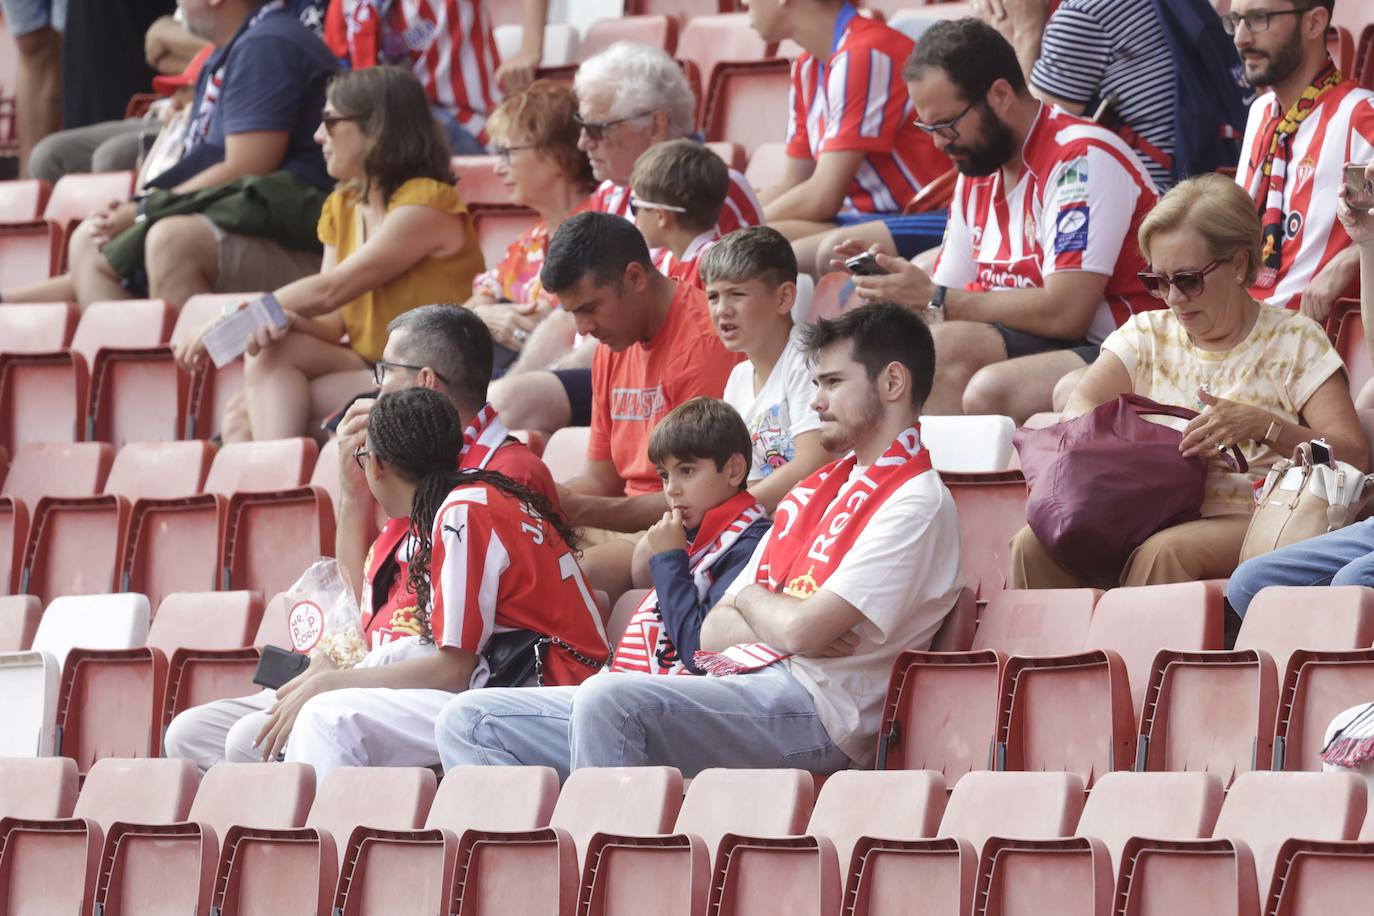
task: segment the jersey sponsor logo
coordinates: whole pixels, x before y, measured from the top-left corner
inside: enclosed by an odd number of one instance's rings
[[[1284,221],[1284,231],[1286,239],[1293,239],[1300,233],[1304,224],[1304,218],[1302,213],[1296,210],[1287,214]]]
[[[977,282],[984,290],[1005,289],[1023,289],[1036,288],[1038,285],[1034,278],[1012,271],[1004,270],[994,266],[985,266],[979,265]]]
[[[611,419],[618,421],[646,421],[664,411],[665,403],[661,386],[646,389],[632,388],[614,388],[611,394]]]
[[[1061,209],[1056,220],[1056,234],[1054,246],[1056,254],[1086,251],[1088,244],[1089,210],[1088,206],[1069,206]]]
[[[1087,202],[1089,198],[1088,185],[1088,160],[1085,155],[1067,163],[1056,180],[1056,198],[1061,205]]]

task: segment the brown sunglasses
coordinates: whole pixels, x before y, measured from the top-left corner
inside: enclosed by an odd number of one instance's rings
[[[1168,275],[1151,271],[1144,271],[1136,274],[1147,292],[1156,298],[1163,299],[1167,296],[1168,287],[1172,285],[1186,298],[1190,300],[1201,294],[1205,284],[1205,277],[1224,263],[1226,259],[1215,259],[1201,269],[1187,269],[1176,272],[1172,277]]]

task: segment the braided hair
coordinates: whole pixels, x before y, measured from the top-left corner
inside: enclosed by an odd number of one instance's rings
[[[434,641],[429,619],[432,594],[432,531],[436,517],[449,493],[460,484],[477,483],[492,486],[525,505],[534,516],[546,520],[569,549],[575,549],[578,537],[545,496],[492,470],[458,470],[458,458],[463,445],[464,426],[452,402],[436,391],[424,388],[410,388],[383,395],[369,414],[368,439],[371,453],[405,479],[416,484],[408,528],[414,545],[409,562],[407,587],[416,597],[415,616],[425,643]]]

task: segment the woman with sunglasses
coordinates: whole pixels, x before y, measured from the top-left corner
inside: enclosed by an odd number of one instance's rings
[[[1261,231],[1253,201],[1234,181],[1211,173],[1178,184],[1156,206],[1139,226],[1139,247],[1149,266],[1139,276],[1146,289],[1166,303],[1167,308],[1136,314],[1112,334],[1070,398],[1063,416],[1076,417],[1127,392],[1201,412],[1186,427],[1180,446],[1181,454],[1205,458],[1208,468],[1201,518],[1158,531],[1133,552],[1117,581],[1084,583],[1055,563],[1028,527],[1012,538],[1012,588],[1135,585],[1226,578],[1235,570],[1254,503],[1253,488],[1277,459],[1290,455],[1300,443],[1324,437],[1337,458],[1361,468],[1368,468],[1367,446],[1351,400],[1342,362],[1320,326],[1300,313],[1256,302],[1248,293],[1261,261]],[[1249,462],[1249,473],[1233,472],[1222,460],[1219,450],[1237,445]]]
[[[465,289],[484,264],[471,219],[452,182],[448,148],[419,83],[409,69],[389,66],[345,72],[331,81],[316,141],[322,146],[327,169],[338,185],[325,202],[317,231],[325,250],[320,272],[266,294],[287,315],[285,327],[261,327],[247,343],[244,395],[247,423],[226,424],[225,438],[269,439],[307,435],[312,421],[312,398],[327,410],[370,388],[371,364],[381,358],[390,319],[424,303],[452,301],[454,289]],[[178,346],[177,358],[189,369],[203,357],[202,330]]]

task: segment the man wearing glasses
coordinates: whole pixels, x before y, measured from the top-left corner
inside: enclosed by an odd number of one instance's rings
[[[1327,53],[1326,35],[1334,4],[1333,0],[1235,0],[1221,22],[1239,50],[1249,84],[1266,91],[1252,102],[1236,179],[1256,201],[1264,237],[1261,269],[1251,295],[1270,304],[1293,308],[1322,323],[1340,296],[1355,294],[1359,258],[1346,233],[1336,225],[1335,202],[1345,162],[1367,162],[1374,157],[1374,95],[1343,75]]]
[[[1158,307],[1135,276],[1144,267],[1136,242],[1137,225],[1158,199],[1154,184],[1136,154],[1114,132],[1037,101],[1029,92],[1012,46],[990,26],[972,18],[938,23],[924,33],[903,73],[922,128],[959,170],[947,233],[932,276],[904,260],[874,252],[886,275],[853,278],[865,301],[898,301],[940,322],[933,329],[937,350],[936,381],[925,411],[935,414],[1006,414],[1021,423],[1034,413],[1051,409],[1055,386],[1065,375],[1094,362],[1100,342],[1132,313]],[[861,241],[837,247],[837,255],[850,256],[864,250]]]

